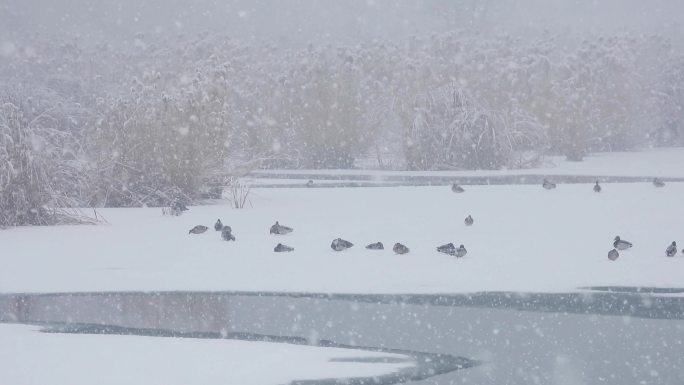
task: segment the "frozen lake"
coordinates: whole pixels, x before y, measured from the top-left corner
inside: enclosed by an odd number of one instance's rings
[[[392,383],[406,377],[418,384],[444,384],[467,383],[487,384],[574,383],[633,384],[643,383],[682,384],[684,377],[684,289],[638,289],[626,287],[588,289],[580,293],[560,294],[479,293],[468,295],[369,295],[273,293],[183,293],[179,292],[59,294],[0,296],[0,313],[4,322],[39,323],[66,332],[228,338],[378,349],[390,352],[412,352],[423,361],[419,368],[399,375],[383,377],[383,382]]]
[[[0,232],[3,258],[0,281],[0,322],[29,325],[1,325],[6,328],[32,327],[31,333],[0,334],[14,338],[16,348],[31,344],[45,336],[60,337],[66,348],[50,348],[67,356],[82,353],[79,337],[107,337],[127,353],[137,343],[157,355],[174,342],[176,363],[214,351],[219,374],[230,372],[223,364],[238,357],[254,370],[246,383],[280,384],[298,378],[297,384],[386,384],[407,381],[418,384],[684,384],[684,289],[680,289],[684,256],[665,257],[664,248],[681,234],[681,174],[665,172],[666,188],[656,189],[645,172],[622,176],[606,167],[602,194],[592,192],[595,175],[554,173],[558,188],[549,192],[538,185],[545,174],[489,175],[372,175],[368,173],[261,175],[255,187],[303,187],[309,177],[320,187],[406,185],[392,188],[254,188],[248,210],[234,210],[224,201],[196,207],[179,217],[164,217],[158,208],[99,209],[108,223],[97,226],[20,227]],[[34,365],[34,352],[50,357],[39,345],[16,359],[12,345],[3,342],[4,369]],[[211,226],[218,217],[231,226],[239,240],[225,243],[213,229],[201,235],[187,234],[197,224]],[[281,343],[265,358],[256,346],[248,357],[241,346],[227,353],[210,343]],[[288,377],[271,378],[273,361],[289,369],[294,349],[311,348]],[[365,249],[362,245],[380,240],[388,245],[401,240],[412,249],[407,255]],[[615,262],[605,256],[618,233],[635,244]],[[434,247],[445,242],[466,243],[469,255],[459,259],[438,253]],[[358,245],[341,253],[330,250],[330,240],[342,236]],[[267,234],[275,219],[297,229],[284,236]],[[360,364],[362,372],[324,370],[330,364]],[[202,358],[182,366],[191,374],[208,366]],[[444,185],[454,181],[465,185],[465,194],[454,194],[449,187],[416,185]],[[296,247],[294,253],[273,253],[277,241]],[[118,371],[136,377],[160,365]],[[334,380],[350,373],[362,373],[349,382]],[[465,226],[462,219],[472,213],[475,225]],[[53,334],[35,333],[35,327],[44,327]],[[198,380],[202,384],[226,383]],[[188,349],[184,343],[199,343]]]

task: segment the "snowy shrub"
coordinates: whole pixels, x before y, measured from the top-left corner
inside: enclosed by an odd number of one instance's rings
[[[483,101],[479,101],[454,84],[434,89],[419,97],[414,106],[414,116],[407,130],[406,145],[407,162],[410,168],[427,170],[456,168],[461,169],[498,169],[513,164],[515,152],[523,150],[527,142],[540,136],[540,126],[530,118],[523,119],[514,113],[506,114],[488,109]]]
[[[221,165],[223,157],[223,131],[215,129],[214,112],[190,96],[181,101],[156,99],[145,90],[126,100],[119,100],[106,108],[93,122],[89,135],[90,152],[95,164],[92,177],[95,188],[93,199],[96,204],[111,207],[144,206],[165,206],[178,199],[189,201],[198,198],[205,176]]]
[[[298,123],[291,143],[297,147],[301,165],[305,168],[352,168],[355,156],[362,145],[362,121],[364,109],[360,87],[360,72],[351,54],[343,50],[335,54],[334,52],[316,51],[309,52],[309,60],[291,73],[292,79],[288,90],[292,97],[292,101],[288,111]]]
[[[233,208],[240,209],[244,208],[246,203],[251,203],[248,199],[249,194],[251,189],[249,185],[243,182],[238,178],[230,178],[228,182],[229,192],[230,201]]]
[[[60,126],[61,105],[53,106],[43,102],[20,98],[14,94],[0,95],[0,227],[23,225],[42,225],[77,222],[90,219],[71,207],[77,207],[78,201],[74,198],[83,182],[82,175],[75,166],[76,161],[74,150],[77,145],[69,131]]]

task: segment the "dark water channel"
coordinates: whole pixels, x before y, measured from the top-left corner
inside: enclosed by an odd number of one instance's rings
[[[351,347],[411,354],[419,367],[381,378],[380,383],[408,382],[420,384],[684,384],[684,289],[650,289],[600,287],[588,289],[580,293],[552,294],[480,293],[466,295],[348,295],[261,293],[217,293],[195,292],[30,294],[0,295],[0,322],[43,324],[52,332],[131,334],[201,338],[231,338],[329,346]],[[375,383],[370,379],[352,379],[351,384]],[[336,381],[316,381],[311,383],[324,384]]]
[[[252,173],[247,176],[255,180],[255,187],[266,188],[291,188],[318,187],[324,188],[335,187],[382,187],[405,186],[441,186],[456,183],[460,185],[527,185],[542,184],[543,179],[546,178],[556,183],[564,184],[593,183],[598,180],[602,183],[651,183],[653,177],[643,176],[578,175],[543,175],[531,174],[509,175],[465,176],[417,175],[399,175],[395,174],[383,175],[373,175],[336,173],[326,174],[319,173],[307,174],[289,173],[285,171]],[[683,182],[684,178],[660,178],[667,182]],[[262,182],[258,179],[281,179],[280,183]],[[310,180],[315,182],[311,185],[307,185],[301,181]]]

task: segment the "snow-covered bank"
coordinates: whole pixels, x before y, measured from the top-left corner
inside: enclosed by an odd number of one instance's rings
[[[160,209],[107,209],[101,211],[111,224],[96,226],[27,227],[0,231],[0,292],[54,292],[148,290],[217,290],[349,293],[435,293],[493,291],[557,292],[589,286],[633,286],[682,287],[684,272],[684,257],[681,252],[674,258],[664,257],[664,250],[674,240],[684,247],[682,227],[684,183],[671,183],[659,190],[649,183],[605,184],[602,194],[594,193],[590,184],[561,185],[549,192],[538,186],[467,186],[464,194],[453,194],[448,187],[402,187],[367,189],[254,189],[250,197],[255,208],[233,210],[227,205],[195,207],[180,217],[163,217]],[[606,257],[617,234],[635,244],[616,261],[611,263]],[[460,260],[437,252],[434,247],[449,242],[466,245],[468,255]],[[217,218],[232,227],[237,242],[224,242],[212,227]],[[269,227],[277,220],[296,229],[287,236],[269,235]],[[329,243],[338,236],[356,243],[352,249],[334,253]],[[411,253],[399,257],[390,250],[396,241],[409,246]],[[295,248],[291,253],[273,253],[273,248],[279,241]],[[211,227],[205,234],[189,235],[188,230],[199,223]],[[384,241],[384,251],[365,250],[366,243]],[[462,220],[471,213],[476,224],[467,228]]]
[[[574,175],[660,177],[679,178],[684,177],[684,148],[659,148],[633,152],[598,153],[589,155],[581,162],[566,161],[564,157],[548,157],[543,167],[528,169],[498,170],[431,171],[396,171],[374,170],[257,170],[251,175],[259,177],[257,181],[261,183],[278,183],[272,180],[262,181],[261,178],[279,174],[323,176],[330,175],[342,176],[347,175],[360,176],[366,176],[380,180],[387,176],[430,176],[445,177],[488,176],[519,175]]]
[[[19,325],[0,324],[0,378],[8,385],[33,385],[53,383],[76,385],[84,384],[143,385],[203,384],[208,385],[239,384],[268,385],[285,384],[295,380],[358,377],[371,377],[391,373],[414,364],[409,357],[397,354],[273,343],[202,339],[146,337],[118,335],[83,335],[39,333],[39,327]],[[373,358],[389,358],[388,362],[374,361]]]

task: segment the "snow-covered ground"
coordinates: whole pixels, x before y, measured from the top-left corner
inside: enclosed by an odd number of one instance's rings
[[[2,383],[7,385],[70,384],[152,385],[195,384],[213,385],[236,384],[284,384],[297,380],[349,377],[372,377],[390,373],[415,364],[405,355],[335,348],[325,348],[286,344],[230,340],[148,337],[117,335],[95,335],[39,333],[40,327],[20,325],[0,324],[0,377]],[[369,358],[390,358],[389,362],[359,362]]]
[[[547,292],[575,291],[587,286],[629,286],[682,287],[684,274],[684,233],[682,229],[684,182],[668,182],[665,188],[656,188],[650,183],[605,183],[601,194],[593,193],[591,184],[561,184],[550,192],[537,185],[491,185],[467,186],[464,194],[453,194],[448,186],[360,188],[256,188],[251,191],[249,209],[235,210],[225,200],[213,205],[194,207],[180,217],[163,216],[159,208],[98,210],[109,223],[93,226],[24,227],[0,230],[0,293],[186,290],[315,292],[324,293],[453,293],[490,291]],[[12,385],[58,383],[147,384],[201,383],[206,384],[277,384],[299,379],[375,376],[391,373],[414,364],[410,360],[387,363],[348,361],[344,358],[405,357],[385,353],[258,342],[129,336],[45,334],[35,326],[0,325],[0,379],[10,379]],[[676,161],[682,150],[656,150],[621,158],[620,154],[595,156],[582,163],[561,162],[555,169],[511,171],[522,174],[645,176],[683,177],[684,172]],[[613,263],[606,258],[616,234],[635,244]],[[435,247],[450,242],[467,246],[468,256],[458,259],[436,252]],[[212,227],[217,218],[232,227],[237,242],[224,242]],[[296,229],[286,236],[269,235],[269,227],[277,220]],[[331,251],[330,242],[339,236],[356,244],[344,252]],[[678,242],[680,251],[674,259],[665,257],[665,248],[673,240]],[[399,256],[390,251],[395,241],[409,246],[410,253]],[[273,248],[279,241],[295,248],[291,253],[273,253]],[[210,228],[205,234],[191,235],[188,230],[199,223]],[[364,245],[382,240],[385,251],[365,250]],[[476,223],[470,228],[462,222],[471,213]],[[482,173],[453,173],[445,175],[482,175]]]
[[[658,148],[635,152],[619,152],[590,154],[581,162],[566,161],[564,157],[547,157],[542,167],[530,169],[496,170],[436,171],[396,171],[374,170],[266,170],[254,171],[254,175],[266,176],[281,173],[293,175],[366,175],[380,179],[384,176],[452,176],[456,177],[473,176],[530,175],[576,175],[609,176],[668,177],[675,178],[684,177],[684,148]],[[272,180],[267,183],[277,183]]]
[[[684,148],[657,148],[636,152],[626,152],[598,153],[589,155],[581,162],[574,162],[568,161],[563,158],[556,158],[552,160],[554,166],[539,169],[538,173],[566,175],[600,175],[623,176],[672,177],[684,177]]]
[[[674,240],[684,247],[684,233],[682,229],[684,183],[671,183],[659,190],[649,183],[605,184],[601,194],[594,193],[590,184],[561,185],[549,192],[538,186],[467,186],[464,194],[453,194],[448,187],[400,187],[365,189],[253,189],[250,198],[254,207],[236,211],[226,204],[196,207],[179,217],[163,217],[159,208],[100,210],[110,224],[92,226],[24,227],[0,231],[0,292],[49,292],[151,290],[217,290],[362,293],[440,293],[497,290],[548,292],[575,290],[582,287],[612,285],[682,287],[684,274],[684,257],[680,251],[675,259],[664,257],[664,249]],[[611,263],[606,257],[616,234],[635,244],[616,261]],[[436,252],[435,247],[448,242],[465,245],[469,254],[461,260]],[[232,227],[238,242],[224,242],[212,227],[217,218]],[[269,227],[277,220],[296,229],[287,236],[269,235]],[[356,244],[353,248],[339,253],[330,249],[330,242],[339,236]],[[409,246],[411,253],[399,256],[390,251],[395,241]],[[279,241],[295,248],[291,253],[273,253],[273,248]],[[197,236],[187,233],[196,224],[208,225],[211,230]],[[385,251],[365,250],[366,243],[384,241]],[[467,228],[462,220],[471,213],[476,224]]]

